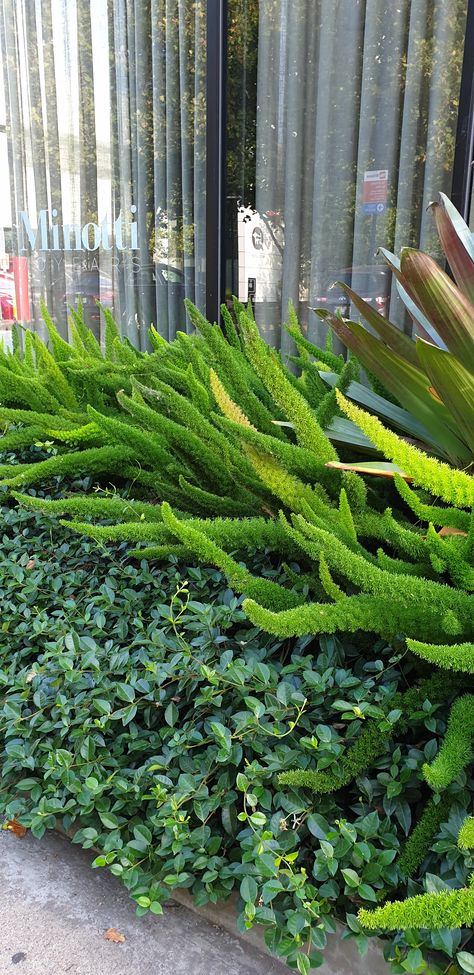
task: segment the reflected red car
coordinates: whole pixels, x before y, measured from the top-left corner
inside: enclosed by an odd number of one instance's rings
[[[391,273],[388,267],[384,265],[370,265],[345,268],[333,272],[329,272],[326,287],[314,300],[314,306],[326,309],[332,313],[339,312],[346,318],[350,315],[350,301],[346,293],[334,282],[340,282],[347,285],[386,318],[388,314],[391,283]]]
[[[15,311],[15,291],[13,271],[9,270],[0,270],[0,319],[3,321],[12,321],[16,318]]]

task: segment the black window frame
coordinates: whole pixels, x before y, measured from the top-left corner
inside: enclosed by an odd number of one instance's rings
[[[473,187],[474,169],[474,0],[468,0],[465,40],[456,139],[451,198],[454,204],[465,220],[469,223]]]
[[[206,95],[207,103],[206,126],[206,316],[211,321],[220,321],[220,306],[225,293],[225,210],[226,188],[225,165],[227,101],[227,28],[228,0],[207,0],[207,60]]]

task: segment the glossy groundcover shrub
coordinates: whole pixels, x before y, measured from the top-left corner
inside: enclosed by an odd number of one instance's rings
[[[363,655],[349,641],[328,637],[282,640],[252,627],[219,570],[179,566],[171,559],[158,569],[128,561],[124,545],[108,549],[107,558],[95,544],[73,535],[51,518],[12,507],[4,495],[0,583],[0,687],[1,810],[5,823],[16,819],[38,837],[57,825],[71,832],[75,843],[100,850],[94,866],[108,868],[128,887],[140,913],[159,913],[176,886],[190,889],[198,904],[223,899],[233,890],[240,894],[240,928],[263,924],[268,946],[302,974],[321,963],[326,942],[335,931],[335,918],[345,921],[343,937],[355,938],[362,953],[368,942],[356,917],[358,909],[396,896],[413,849],[405,840],[425,805],[428,791],[421,777],[422,764],[433,760],[446,727],[449,690],[429,674],[418,679],[407,719],[401,722],[406,692],[406,660],[402,675],[400,652],[369,636]],[[435,837],[409,883],[409,894],[464,886],[472,866],[471,854],[457,845],[459,829],[471,807],[473,780],[464,772],[449,788]],[[473,969],[469,930],[409,931],[386,942],[386,957],[395,973]],[[315,797],[298,788],[278,787],[278,772],[300,766],[334,773],[350,745],[369,727],[385,736],[385,744],[369,769],[337,793]],[[263,555],[256,558],[258,573],[288,585],[288,579]],[[434,948],[440,961],[426,962]]]

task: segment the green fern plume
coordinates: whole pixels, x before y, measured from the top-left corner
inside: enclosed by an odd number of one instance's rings
[[[474,504],[474,481],[471,476],[427,455],[402,439],[396,434],[385,428],[377,418],[367,413],[345,398],[341,392],[337,391],[337,401],[346,416],[359,426],[368,438],[383,455],[398,466],[416,484],[448,503],[470,509]]]
[[[364,929],[368,931],[379,930],[387,931],[426,928],[434,930],[471,927],[474,920],[474,886],[472,883],[468,888],[417,895],[402,901],[389,902],[373,911],[361,909],[357,915]]]
[[[460,829],[458,836],[458,847],[462,850],[469,851],[474,849],[474,817],[467,817],[464,821]]]
[[[419,820],[405,843],[398,860],[398,865],[402,874],[406,877],[412,877],[420,867],[429,852],[432,841],[438,832],[442,823],[448,819],[453,800],[452,796],[447,794],[431,798],[427,803]]]
[[[466,694],[459,698],[452,706],[445,737],[437,756],[431,764],[424,764],[422,769],[424,777],[432,789],[439,791],[445,790],[452,782],[456,780],[472,759],[472,749],[474,737],[474,695]]]

